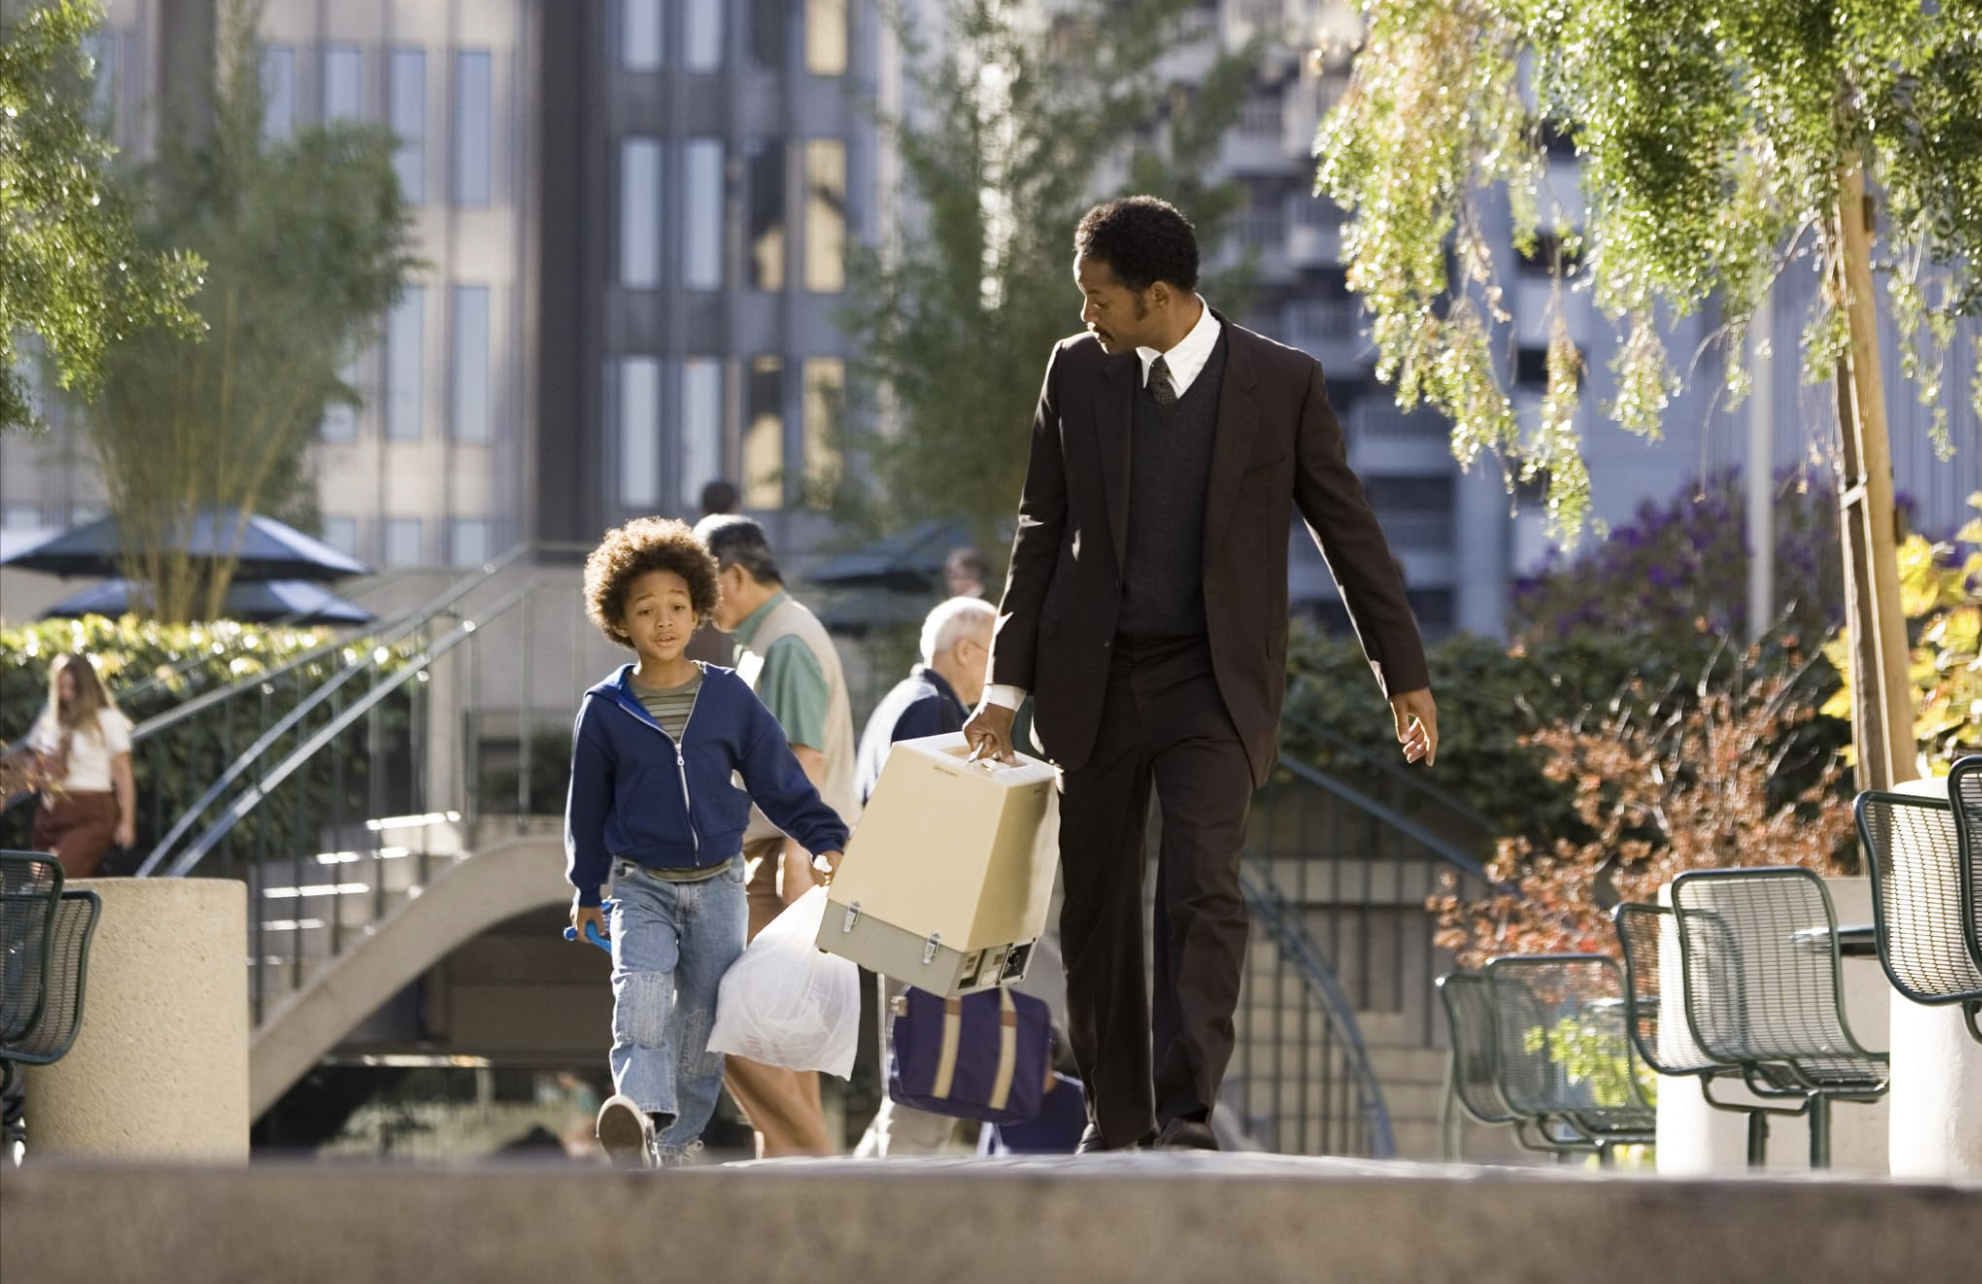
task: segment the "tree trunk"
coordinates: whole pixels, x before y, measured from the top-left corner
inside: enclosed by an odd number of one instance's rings
[[[1850,347],[1837,378],[1842,453],[1839,492],[1848,635],[1851,643],[1853,724],[1858,788],[1883,790],[1918,776],[1907,637],[1899,590],[1893,481],[1880,364],[1880,353],[1870,256],[1873,222],[1865,193],[1862,167],[1853,164],[1841,177],[1838,213],[1838,305],[1844,309],[1850,333]]]

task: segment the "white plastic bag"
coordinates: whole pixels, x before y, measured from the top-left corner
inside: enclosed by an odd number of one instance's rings
[[[797,1071],[816,1070],[850,1078],[857,1048],[860,1016],[859,972],[856,963],[821,952],[815,944],[828,903],[826,888],[816,885],[787,907],[751,943],[721,979],[715,1020],[708,1044],[709,1051],[742,1056],[757,1062]]]

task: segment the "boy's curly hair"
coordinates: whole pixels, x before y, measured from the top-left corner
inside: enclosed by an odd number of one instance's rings
[[[707,618],[720,597],[716,562],[685,523],[672,519],[638,518],[609,531],[587,559],[583,578],[587,616],[612,642],[626,647],[634,645],[619,625],[626,608],[626,597],[633,580],[646,573],[657,570],[674,572],[685,580],[698,624]]]

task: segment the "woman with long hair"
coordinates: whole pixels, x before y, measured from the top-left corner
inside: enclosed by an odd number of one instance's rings
[[[30,733],[29,745],[41,755],[42,799],[34,818],[31,841],[34,849],[56,855],[67,878],[86,878],[96,873],[112,845],[128,849],[135,841],[135,786],[131,763],[132,723],[114,704],[87,655],[72,653],[59,656],[51,667],[49,701]]]

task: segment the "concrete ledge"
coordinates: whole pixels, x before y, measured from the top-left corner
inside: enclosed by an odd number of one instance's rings
[[[1819,1177],[1704,1180],[1230,1156],[1162,1155],[1063,1160],[796,1161],[652,1174],[528,1166],[465,1169],[259,1165],[250,1169],[36,1164],[0,1176],[0,1279],[46,1284],[181,1279],[213,1284],[334,1281],[428,1284],[654,1279],[861,1282],[1151,1284],[1155,1281],[1339,1281],[1343,1284],[1669,1284],[1676,1280],[1737,1280],[1747,1284],[1935,1284],[1973,1277],[1982,1184],[1929,1185]]]

